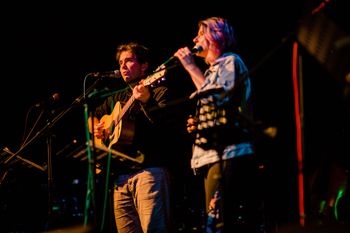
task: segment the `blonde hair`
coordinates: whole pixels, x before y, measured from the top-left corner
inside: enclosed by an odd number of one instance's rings
[[[233,26],[227,21],[229,20],[219,17],[212,17],[199,21],[198,26],[199,27],[203,27],[205,33],[209,38],[211,40],[217,44],[222,50],[223,51],[229,50],[231,47],[235,46],[236,42]]]

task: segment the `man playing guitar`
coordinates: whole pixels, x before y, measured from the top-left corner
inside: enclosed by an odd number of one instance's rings
[[[148,110],[152,108],[164,108],[168,99],[167,88],[159,85],[151,88],[150,85],[163,76],[165,72],[156,73],[149,76],[146,75],[149,67],[149,50],[141,44],[133,43],[123,44],[117,48],[116,59],[119,64],[121,76],[127,85],[125,89],[110,96],[99,106],[94,111],[94,121],[89,120],[96,143],[107,148],[116,150],[133,157],[137,157],[140,153],[144,155],[144,161],[140,164],[129,161],[113,160],[113,165],[115,177],[113,177],[114,185],[113,197],[115,221],[118,233],[129,232],[170,232],[170,226],[169,176],[166,164],[168,159],[166,155],[167,151],[165,140],[166,127],[162,126],[160,115]]]

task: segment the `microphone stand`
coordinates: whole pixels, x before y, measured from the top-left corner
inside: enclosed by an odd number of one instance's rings
[[[47,226],[50,226],[51,222],[52,212],[53,191],[53,185],[52,166],[52,137],[51,133],[48,133],[48,135],[46,139],[47,149],[47,180],[48,198],[48,217]]]
[[[177,67],[179,65],[179,61],[178,60],[174,60],[177,58],[173,56],[171,57],[156,68],[153,72],[154,73],[161,71],[165,69],[169,70],[170,69]],[[171,62],[171,61],[175,61],[173,62],[174,64],[172,65],[167,67],[167,64]]]
[[[60,112],[57,116],[52,119],[47,121],[45,125],[31,138],[25,143],[15,152],[10,155],[4,162],[5,165],[9,163],[13,158],[23,158],[18,155],[35,141],[42,137],[44,135],[48,133],[46,140],[47,148],[47,169],[46,169],[48,177],[47,181],[48,189],[48,222],[47,224],[51,223],[52,205],[52,195],[53,197],[52,189],[53,185],[52,168],[52,136],[49,131],[55,124],[69,112],[74,108],[82,104],[85,97],[85,93],[74,100],[67,108]],[[98,79],[86,90],[86,93],[90,93],[95,87],[98,82]],[[41,170],[39,166],[34,166]],[[48,224],[47,227],[48,229]]]
[[[46,132],[50,129],[64,116],[74,108],[79,105],[82,104],[84,97],[85,99],[85,94],[82,94],[72,102],[69,106],[50,121],[47,122],[45,126],[38,131],[33,137],[20,147],[20,149],[16,152],[11,155],[4,163],[5,164],[6,164],[13,158],[17,156],[33,142],[39,138]],[[89,87],[86,92],[87,93],[94,89],[97,83],[97,81]]]
[[[27,167],[31,168],[32,167],[37,168],[37,169],[42,171],[45,172],[46,170],[45,168],[29,160],[24,158],[21,156],[17,155],[16,158],[18,160],[13,160],[13,162],[9,164],[9,166],[13,163],[19,162],[19,161],[24,163]],[[6,154],[12,155],[14,154],[8,147],[4,147],[6,148],[3,148],[3,152],[0,156],[2,156]],[[2,160],[0,163],[1,164],[3,164]],[[5,167],[6,169],[9,167]]]

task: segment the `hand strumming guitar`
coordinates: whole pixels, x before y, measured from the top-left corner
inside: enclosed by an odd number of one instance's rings
[[[109,132],[108,133],[105,127],[105,123],[106,122],[102,121],[97,122],[95,121],[93,133],[94,133],[94,137],[96,137],[96,138],[104,140],[108,138]]]

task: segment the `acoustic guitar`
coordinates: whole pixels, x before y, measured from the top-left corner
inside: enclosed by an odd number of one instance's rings
[[[127,111],[132,107],[135,100],[134,96],[131,96],[122,108],[120,101],[118,101],[115,105],[111,114],[107,114],[103,116],[100,120],[100,122],[104,122],[104,130],[109,134],[105,136],[105,139],[95,139],[95,145],[102,148],[106,147],[110,150],[114,144],[118,143],[126,145],[131,143],[134,135],[134,125],[132,121],[122,120]],[[148,86],[153,84],[157,81],[160,81],[165,75],[167,69],[164,69],[150,75],[144,80],[143,85]],[[92,128],[91,121],[89,121],[90,132],[93,132]]]

